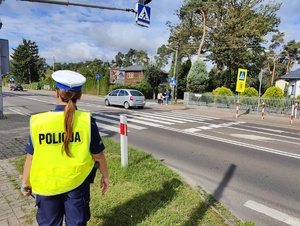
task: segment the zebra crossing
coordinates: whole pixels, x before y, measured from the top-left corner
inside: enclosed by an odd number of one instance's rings
[[[179,124],[182,125],[189,123],[194,126],[191,128],[182,129],[181,131],[184,132],[192,133],[215,128],[228,127],[239,124],[244,122],[230,122],[218,124],[214,123],[214,120],[218,120],[219,118],[207,116],[185,113],[173,112],[167,111],[169,112],[159,112],[155,113],[143,112],[139,112],[131,114],[121,114],[127,117],[129,132],[133,129],[138,130],[145,130],[151,127],[161,128],[176,131],[172,129],[172,126]],[[107,136],[106,131],[110,131],[114,132],[119,133],[120,115],[109,114],[105,113],[97,112],[92,112],[93,116],[96,120],[97,125],[99,129],[101,136]],[[205,124],[200,126],[198,123]],[[176,129],[177,132],[180,129]]]

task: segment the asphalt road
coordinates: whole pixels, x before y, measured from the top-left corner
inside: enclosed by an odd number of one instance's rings
[[[300,225],[300,159],[299,140],[300,130],[288,126],[281,127],[270,125],[262,125],[241,119],[225,118],[220,114],[216,116],[212,116],[201,111],[185,109],[176,111],[170,107],[157,107],[157,105],[147,105],[143,110],[133,109],[126,110],[119,107],[105,107],[102,98],[83,96],[82,100],[78,102],[78,109],[92,111],[94,116],[97,120],[101,134],[119,141],[119,114],[127,114],[129,131],[128,144],[152,154],[179,173],[194,187],[199,185],[212,194],[227,207],[240,219],[254,221],[256,225]],[[12,111],[16,113],[28,115],[53,109],[55,102],[54,93],[37,91],[17,92],[3,90],[5,111]]]

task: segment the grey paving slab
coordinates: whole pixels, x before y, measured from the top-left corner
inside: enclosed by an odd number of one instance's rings
[[[29,197],[24,197],[19,190],[19,173],[11,162],[17,157],[25,154],[24,150],[29,134],[29,117],[21,115],[5,113],[4,118],[0,120],[0,196],[0,226],[36,226],[37,224],[34,218],[35,217],[33,213],[35,202],[33,198]]]

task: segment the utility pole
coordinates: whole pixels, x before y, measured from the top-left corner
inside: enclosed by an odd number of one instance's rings
[[[53,56],[53,73],[55,69],[55,56]]]
[[[176,47],[175,57],[174,68],[174,72],[173,79],[176,80],[176,85],[173,87],[172,92],[172,103],[177,103],[177,96],[178,84],[178,80],[177,71],[178,59],[180,46],[180,42],[181,41],[177,40]]]

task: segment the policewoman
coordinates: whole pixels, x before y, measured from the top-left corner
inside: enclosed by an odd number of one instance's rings
[[[90,183],[93,182],[95,174],[95,166],[97,166],[102,175],[100,186],[103,194],[107,191],[109,184],[107,165],[103,151],[105,147],[101,139],[95,120],[90,113],[77,110],[76,103],[81,97],[82,94],[81,89],[86,80],[84,76],[76,72],[65,70],[53,72],[52,77],[56,82],[56,96],[58,103],[53,111],[38,114],[31,116],[30,123],[30,137],[25,149],[27,153],[22,178],[21,191],[25,197],[36,193],[36,205],[38,209],[36,217],[37,221],[40,226],[59,226],[63,224],[64,219],[67,226],[86,225],[90,217],[90,210],[89,206],[90,196]]]

